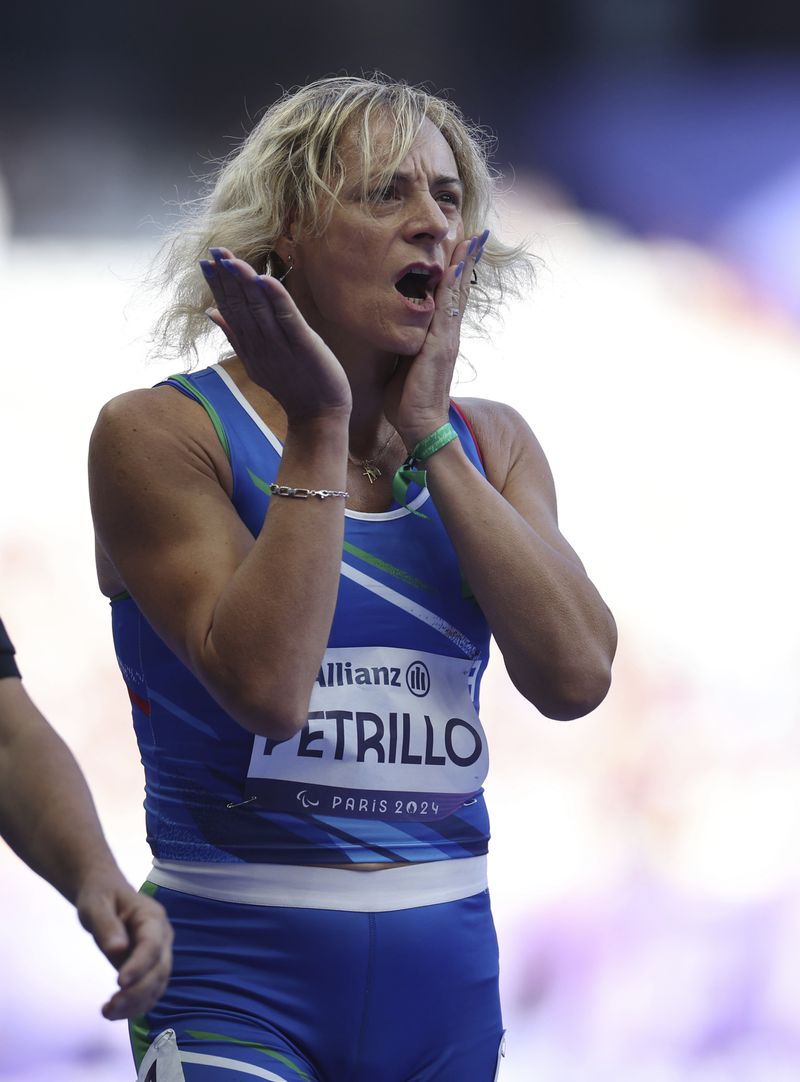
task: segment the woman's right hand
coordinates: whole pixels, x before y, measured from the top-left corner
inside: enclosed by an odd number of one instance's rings
[[[341,364],[319,335],[309,326],[286,289],[274,277],[258,275],[252,267],[225,248],[212,248],[213,260],[201,260],[201,268],[216,301],[216,307],[208,310],[209,318],[222,330],[253,381],[271,394],[285,411],[290,425],[340,412],[349,413],[353,403],[350,386]]]

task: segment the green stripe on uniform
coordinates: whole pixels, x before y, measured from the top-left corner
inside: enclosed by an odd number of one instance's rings
[[[247,472],[251,480],[257,489],[263,492],[269,497],[271,497],[271,493],[269,484],[256,475],[251,469],[247,468]]]
[[[208,415],[228,459],[231,458],[229,442],[220,418],[216,410],[209,400],[184,376],[179,373],[168,378],[183,387],[204,408]]]
[[[388,563],[376,556],[345,541],[343,546],[345,551],[372,566],[416,588],[432,592],[432,587],[407,572]]]
[[[398,579],[415,588],[431,592],[433,587],[405,571],[354,545],[344,540],[343,546],[344,551],[377,569]],[[269,485],[248,468],[247,472],[254,486],[269,496],[271,495]]]
[[[137,1072],[141,1063],[150,1045],[149,1029],[145,1015],[129,1020],[129,1034]]]
[[[311,1077],[289,1058],[283,1054],[268,1048],[258,1043],[239,1039],[226,1035],[201,1031],[187,1030],[187,1035],[197,1040],[213,1040],[231,1043],[240,1046],[254,1049],[276,1060],[292,1069],[301,1078],[312,1082]]]

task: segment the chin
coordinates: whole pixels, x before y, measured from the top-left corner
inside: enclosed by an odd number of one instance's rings
[[[397,347],[394,351],[398,356],[413,357],[419,353],[422,347],[422,341],[417,345],[410,345],[405,343]]]
[[[416,356],[422,348],[427,336],[428,328],[412,327],[398,328],[397,334],[392,336],[391,343],[387,342],[387,350],[401,356]]]

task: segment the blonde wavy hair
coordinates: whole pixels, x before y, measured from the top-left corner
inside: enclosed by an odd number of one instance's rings
[[[427,118],[439,129],[452,150],[464,188],[462,215],[466,237],[477,234],[493,221],[497,180],[488,163],[494,140],[483,130],[467,123],[456,105],[421,88],[376,75],[369,77],[326,77],[284,94],[264,114],[242,143],[206,182],[204,195],[183,207],[181,220],[162,245],[150,283],[169,291],[172,300],[154,327],[153,354],[197,361],[197,343],[213,329],[204,311],[215,302],[197,264],[211,246],[226,246],[260,273],[282,273],[285,269],[274,247],[293,221],[301,231],[323,232],[346,182],[342,152],[344,137],[354,138],[361,154],[364,202],[388,182],[406,156]],[[496,313],[507,293],[517,294],[532,276],[533,263],[524,245],[504,245],[493,232],[484,250],[478,283],[472,287],[464,322],[480,334],[486,315]],[[377,126],[388,116],[393,123],[381,126],[379,150],[375,137]]]

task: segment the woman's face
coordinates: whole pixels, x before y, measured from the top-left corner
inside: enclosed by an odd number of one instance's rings
[[[433,292],[450,263],[455,248],[464,238],[462,218],[463,191],[452,150],[439,130],[428,119],[387,189],[365,206],[362,200],[362,179],[357,148],[346,141],[343,150],[347,181],[324,235],[300,238],[293,246],[294,270],[285,283],[306,319],[345,364],[348,356],[372,352],[415,356],[423,344],[434,311]],[[381,128],[377,128],[375,142],[380,143]]]

